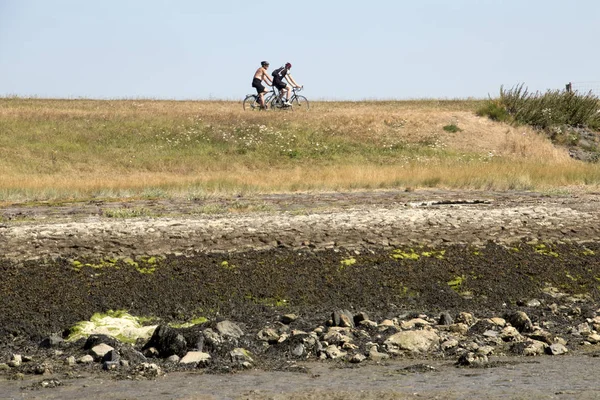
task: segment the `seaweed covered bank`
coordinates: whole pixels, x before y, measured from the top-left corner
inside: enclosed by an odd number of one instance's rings
[[[591,194],[554,196],[525,193],[472,193],[429,191],[266,196],[231,200],[215,200],[223,210],[239,210],[222,214],[192,213],[204,204],[189,202],[90,203],[45,207],[3,207],[0,228],[0,374],[11,379],[33,375],[70,377],[84,370],[122,378],[154,377],[168,371],[191,370],[231,371],[252,368],[300,371],[305,360],[331,360],[335,363],[365,365],[403,358],[450,360],[464,366],[490,366],[494,357],[509,355],[557,355],[593,349],[599,341],[600,228],[599,196]],[[81,335],[82,322],[103,316],[134,316],[145,333],[136,338],[111,330]],[[107,208],[154,210],[155,215],[123,219],[108,218]],[[261,211],[239,212],[241,201],[249,211],[259,203]]]

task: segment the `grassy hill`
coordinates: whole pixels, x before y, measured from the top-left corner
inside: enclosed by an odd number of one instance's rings
[[[443,100],[360,102],[314,102],[308,112],[271,111],[263,112],[243,111],[240,103],[215,101],[95,100],[61,100],[2,98],[0,102],[0,202],[81,199],[199,197],[221,194],[396,188],[408,190],[426,187],[508,190],[562,190],[575,187],[596,190],[600,181],[600,166],[571,159],[566,149],[554,146],[548,137],[526,126],[514,126],[475,114],[485,102],[474,100]]]

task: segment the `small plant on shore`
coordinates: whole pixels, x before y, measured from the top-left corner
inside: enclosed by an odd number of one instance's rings
[[[452,133],[462,132],[462,129],[460,128],[455,124],[448,124],[450,125],[445,125],[443,128],[444,131]]]

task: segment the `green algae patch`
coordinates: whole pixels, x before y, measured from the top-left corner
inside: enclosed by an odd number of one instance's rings
[[[288,300],[280,298],[272,297],[258,297],[248,294],[245,298],[255,304],[271,307],[278,308],[285,307],[289,305]]]
[[[79,260],[70,260],[71,267],[74,271],[79,272],[84,268],[89,268],[95,270],[105,270],[110,268],[119,269],[123,267],[133,267],[141,274],[151,274],[155,272],[160,262],[164,260],[164,257],[156,256],[140,256],[135,259],[128,257],[122,259],[112,258],[104,258],[94,262],[83,262]]]
[[[234,264],[230,263],[227,261],[223,261],[220,263],[220,267],[226,270],[236,270],[239,268]]]
[[[582,253],[585,256],[591,256],[595,255],[595,252],[594,251],[584,247],[584,249]]]
[[[555,258],[559,257],[559,254],[551,248],[547,246],[544,244],[539,244],[535,246],[535,252],[539,254],[550,256]]]
[[[412,248],[407,251],[400,249],[394,249],[390,257],[397,260],[403,259],[416,261],[423,257],[428,258],[432,258],[443,259],[447,250],[438,250],[420,251],[416,251]]]
[[[448,281],[447,284],[450,288],[457,292],[459,291],[466,279],[467,278],[464,275],[458,276]]]
[[[81,338],[86,338],[91,335],[96,334],[102,334],[111,336],[122,342],[134,344],[138,339],[142,339],[146,340],[150,338],[157,325],[144,326],[141,318],[135,317],[123,310],[116,311],[110,310],[105,313],[97,313],[93,314],[89,321],[83,321],[79,322],[70,328],[70,333],[66,341],[75,341]]]
[[[348,267],[356,264],[357,260],[355,258],[351,257],[350,258],[344,259],[340,261],[340,265],[338,268],[339,272],[343,271]]]

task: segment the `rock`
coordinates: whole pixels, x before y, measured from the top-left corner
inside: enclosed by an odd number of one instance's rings
[[[102,362],[116,362],[120,361],[120,357],[119,353],[115,350],[114,349],[105,353],[103,357],[102,358]]]
[[[487,331],[493,331],[497,329],[498,327],[497,325],[493,323],[490,319],[482,319],[473,324],[469,329],[468,332],[469,335],[480,335]]]
[[[562,355],[567,353],[568,349],[562,344],[558,343],[554,343],[546,348],[546,353],[550,355]]]
[[[469,327],[467,324],[463,323],[457,323],[449,326],[448,329],[451,332],[456,333],[462,335],[466,335],[468,332]]]
[[[584,336],[588,336],[592,333],[592,329],[588,323],[581,323],[576,327],[571,329],[572,334]]]
[[[367,313],[363,312],[358,312],[360,313],[355,314],[353,318],[353,319],[355,326],[359,325],[361,322],[365,321],[369,321],[369,317],[368,317]]]
[[[226,320],[220,322],[216,324],[216,329],[219,334],[224,337],[229,338],[237,339],[241,338],[244,334],[243,330],[236,324],[230,321]]]
[[[209,362],[211,358],[210,354],[202,352],[196,351],[191,351],[186,353],[184,357],[180,359],[180,364],[188,365],[192,364],[197,365],[204,365]]]
[[[507,326],[500,332],[500,336],[503,341],[508,342],[521,342],[525,339],[523,337],[515,327],[511,326]]]
[[[230,357],[233,363],[234,362],[239,364],[248,363],[254,363],[254,361],[249,351],[243,348],[236,348],[229,352]]]
[[[358,353],[353,356],[352,357],[350,360],[351,363],[356,363],[354,364],[360,363],[366,360],[368,358],[362,354]]]
[[[295,314],[286,314],[282,316],[281,315],[280,321],[284,324],[288,325],[294,322],[298,319],[298,316]]]
[[[496,338],[499,336],[499,332],[498,332],[494,330],[487,330],[483,332],[482,335],[483,336],[487,338]]]
[[[39,364],[34,367],[34,373],[38,375],[47,375],[52,373],[52,368],[49,364],[43,363],[41,364]]]
[[[449,339],[443,342],[442,342],[440,346],[442,350],[446,351],[450,349],[456,348],[459,344],[459,343],[457,340],[453,339]]]
[[[0,363],[0,372],[9,370],[10,368],[10,366],[6,363]]]
[[[355,327],[353,315],[347,310],[337,310],[333,312],[332,317],[333,325],[340,327],[349,327],[353,328]]]
[[[159,325],[155,330],[151,338],[141,350],[146,350],[153,347],[158,351],[160,357],[165,358],[175,354],[181,357],[187,352],[187,343],[184,337],[174,329],[166,325]]]
[[[223,339],[218,333],[214,331],[210,328],[208,328],[203,331],[203,333],[205,340],[205,344],[209,345],[211,347],[216,349],[220,348],[223,344]]]
[[[343,357],[347,355],[347,353],[342,351],[341,349],[334,345],[329,345],[324,351],[328,358],[333,359],[337,359]]]
[[[390,357],[388,354],[380,352],[376,349],[378,348],[373,346],[369,352],[368,358],[372,361],[376,362],[380,362],[389,359]]]
[[[123,360],[122,358],[119,362],[120,366],[127,368],[130,366],[130,362],[127,360]]]
[[[8,363],[9,366],[13,368],[15,368],[20,367],[23,361],[22,360],[22,356],[18,354],[13,354],[10,361]]]
[[[505,327],[506,323],[506,320],[502,318],[498,317],[494,317],[489,319],[492,323],[501,328]]]
[[[475,317],[470,313],[464,312],[462,312],[457,316],[456,321],[458,323],[463,323],[469,326],[473,325],[476,321]]]
[[[304,344],[300,343],[301,344],[297,344],[291,351],[292,355],[296,357],[303,357],[306,351]]]
[[[454,321],[451,315],[447,312],[442,312],[439,317],[438,322],[439,325],[448,326],[453,324],[455,322]]]
[[[410,330],[418,328],[422,328],[430,325],[430,323],[420,318],[416,318],[406,321],[402,321],[400,324],[401,329],[406,330]]]
[[[272,328],[265,328],[258,332],[257,336],[258,340],[266,342],[270,344],[274,344],[278,342],[280,336],[276,329]]]
[[[77,363],[84,364],[92,363],[94,362],[94,358],[90,355],[86,355],[81,357],[77,360]]]
[[[103,370],[113,370],[118,368],[120,364],[119,361],[105,361],[102,366]]]
[[[540,341],[535,340],[531,340],[527,342],[526,341],[526,346],[522,349],[522,354],[526,356],[536,356],[544,354],[548,346],[549,345],[545,343]]]
[[[535,299],[530,299],[526,304],[527,307],[529,307],[533,308],[541,306],[541,302],[539,300]]]
[[[477,367],[483,366],[489,362],[487,356],[473,353],[474,352],[469,352],[464,354],[457,359],[456,365],[462,366]]]
[[[597,344],[600,343],[600,335],[596,333],[594,333],[589,335],[588,335],[586,339],[589,343],[593,344]]]
[[[102,360],[105,355],[109,352],[115,350],[110,346],[106,344],[102,343],[93,347],[90,351],[90,355],[94,357],[95,360],[100,361]]]
[[[148,377],[154,377],[158,376],[162,374],[162,370],[161,369],[157,364],[151,363],[143,363],[138,366],[138,371],[139,371],[141,375]]]
[[[529,339],[540,341],[550,345],[554,342],[553,337],[551,333],[543,330],[541,329],[536,329],[535,331],[531,333],[526,335]]]
[[[348,336],[343,334],[342,332],[334,330],[330,330],[323,336],[323,340],[329,343],[329,344],[342,345],[345,343],[349,343],[352,342],[352,338]]]
[[[76,358],[74,356],[70,356],[65,360],[65,364],[69,366],[74,366],[76,363]]]
[[[525,312],[520,311],[516,311],[507,313],[504,317],[508,323],[509,323],[519,331],[520,333],[525,332],[533,332],[533,325],[530,319]]]
[[[369,320],[362,320],[364,321],[360,321],[358,325],[363,328],[370,329],[374,329],[378,327],[378,325],[376,322]]]
[[[487,345],[486,345],[478,348],[476,352],[478,354],[476,355],[481,355],[488,356],[492,355],[494,351],[494,347]]]
[[[39,346],[43,348],[50,348],[58,346],[65,341],[64,340],[63,338],[55,334],[54,334],[44,339],[40,342]]]
[[[93,334],[88,337],[84,345],[84,350],[89,350],[96,346],[100,344],[105,344],[110,346],[113,348],[118,348],[119,343],[116,339],[110,336],[101,334]]]
[[[179,363],[181,359],[179,356],[175,355],[170,355],[166,360],[167,362],[174,363]]]
[[[308,336],[309,335],[307,332],[299,330],[292,330],[290,334],[293,339],[302,339]]]
[[[147,362],[147,358],[139,351],[128,345],[127,346],[123,346],[120,350],[121,359],[124,359],[135,365],[138,364]],[[158,351],[156,351],[156,356],[158,355]]]
[[[159,352],[156,348],[152,347],[148,347],[150,348],[145,349],[143,354],[144,358],[155,358],[159,357]]]
[[[432,330],[424,329],[426,330],[406,331],[397,333],[389,337],[384,343],[390,352],[408,351],[411,352],[427,352],[434,349],[439,345],[440,339],[436,332]]]

